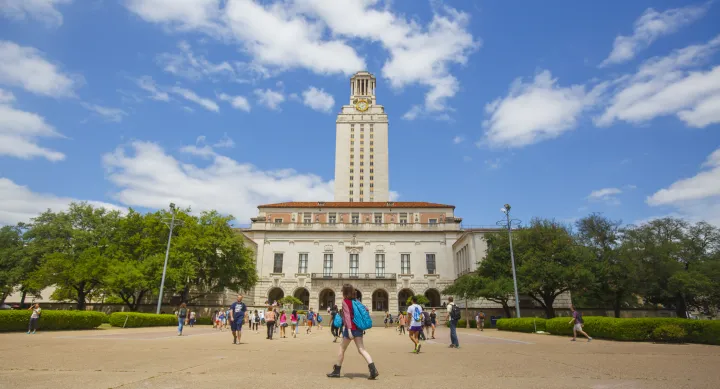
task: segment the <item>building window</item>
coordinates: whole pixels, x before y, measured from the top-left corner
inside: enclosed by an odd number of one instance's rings
[[[361,188],[365,185],[361,182],[360,185]]]
[[[354,133],[351,133],[351,139],[354,139]]]
[[[377,212],[374,216],[374,220],[375,224],[382,224],[382,214],[377,214]],[[373,185],[371,184],[370,184],[371,186]]]
[[[307,225],[311,224],[312,222],[312,214],[307,212],[303,214],[303,223]]]
[[[274,223],[277,224],[281,224],[283,223],[283,219],[281,218],[276,218],[275,220],[274,218]]]
[[[328,217],[329,223],[332,224],[336,224],[336,214],[334,213],[330,213]]]
[[[361,133],[360,138],[363,139],[364,138],[364,134]]]
[[[300,253],[299,256],[298,273],[303,274],[307,273],[308,263],[307,265],[308,259],[308,254],[306,253]]]
[[[426,254],[426,258],[427,274],[436,274],[436,267],[435,254]]]
[[[435,219],[428,219],[428,223],[431,224],[437,224],[437,221],[439,220]]]
[[[360,169],[360,172],[361,174],[364,173],[364,169]]]
[[[354,162],[352,160],[350,163],[350,166],[354,166]]]
[[[410,254],[401,254],[401,274],[411,274],[410,267]]]
[[[351,182],[352,181],[354,180],[354,176],[351,176],[349,177]]]
[[[324,254],[323,269],[323,276],[328,277],[332,276],[333,266],[333,254]]]
[[[374,162],[372,161],[370,161],[370,166],[374,166]],[[362,162],[361,163],[362,165]]]
[[[370,178],[370,180],[374,180],[374,176],[371,175]]]
[[[370,146],[373,146],[374,145],[374,141],[370,141]]]
[[[370,188],[373,188],[374,186],[374,184],[372,183],[370,183]]]
[[[350,188],[353,188],[354,186],[355,185],[351,182],[349,185]]]
[[[354,158],[354,154],[351,154],[350,157],[351,159]]]
[[[384,277],[385,273],[385,255],[383,254],[376,254],[375,263],[376,276],[379,277]]]
[[[354,173],[354,169],[350,169],[350,173],[353,174]]]
[[[370,149],[371,154],[373,151],[374,153],[374,149],[372,146]]]
[[[274,256],[274,260],[273,273],[282,273],[283,265],[283,253],[275,253]]]
[[[349,192],[350,196],[354,195],[353,194],[353,192],[351,189]]]
[[[364,162],[362,161],[360,161],[360,166],[364,166]],[[372,166],[372,163],[371,164]]]
[[[399,221],[401,225],[406,225],[408,220],[407,217],[407,213],[400,213],[399,217]]]
[[[373,137],[373,133],[370,134],[370,139],[371,139],[375,138]]]
[[[359,224],[359,217],[360,219],[359,213],[353,213],[351,217],[351,220],[352,224]],[[362,191],[361,192],[362,194]]]
[[[351,277],[356,277],[360,274],[358,274],[359,268],[359,254],[350,254],[350,262],[349,266],[350,274]]]
[[[362,152],[364,152],[364,147],[361,147],[360,150]]]

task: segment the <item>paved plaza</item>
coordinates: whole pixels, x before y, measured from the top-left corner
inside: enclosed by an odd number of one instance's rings
[[[624,343],[598,340],[571,342],[566,337],[487,331],[460,330],[461,350],[447,349],[448,329],[440,329],[436,335],[438,339],[425,342],[421,355],[411,354],[412,346],[406,336],[400,336],[392,329],[376,328],[366,333],[366,346],[372,355],[381,374],[377,381],[367,381],[367,366],[351,344],[342,372],[344,378],[332,380],[324,376],[332,368],[337,349],[327,329],[307,336],[302,329],[298,338],[266,340],[263,331],[257,334],[246,331],[241,345],[233,345],[230,333],[216,331],[207,326],[187,328],[183,337],[176,337],[173,328],[109,329],[82,331],[0,334],[0,388],[254,388],[368,388],[464,388],[593,388],[600,389],[623,388],[717,388],[720,381],[720,347],[700,345],[664,345],[648,343]]]

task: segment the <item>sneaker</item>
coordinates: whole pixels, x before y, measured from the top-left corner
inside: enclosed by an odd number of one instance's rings
[[[28,331],[27,334],[31,334],[31,331]]]
[[[419,354],[421,350],[421,345],[419,344],[418,343],[417,352]]]
[[[36,334],[36,331],[34,330],[33,329],[32,334]]]
[[[594,338],[590,337],[588,338],[588,342],[592,341],[592,339]]]
[[[573,339],[570,340],[573,341],[573,342],[577,340],[573,338]]]
[[[449,348],[453,348],[456,346],[453,344],[451,344],[447,347]]]

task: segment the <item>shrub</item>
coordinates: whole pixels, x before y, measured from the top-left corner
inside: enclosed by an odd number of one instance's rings
[[[98,327],[102,324],[104,313],[91,311],[71,311],[49,310],[43,310],[38,323],[39,330],[67,330],[90,329]],[[27,331],[31,312],[27,311],[8,310],[6,311],[0,311],[0,331]]]
[[[461,319],[458,321],[457,328],[466,328],[467,323],[466,319]],[[477,324],[476,320],[471,320],[470,323],[470,328],[477,328]],[[446,321],[446,326],[449,327],[449,321]]]
[[[210,317],[196,317],[196,324],[201,325],[212,325],[212,318]]]
[[[131,312],[115,312],[110,315],[110,324],[115,327],[124,327],[128,328],[162,326],[177,326],[178,320],[176,316],[171,314],[155,314]]]
[[[647,341],[655,339],[652,334],[659,327],[666,325],[674,325],[686,332],[685,342],[720,345],[720,322],[708,320],[695,320],[675,318],[636,318],[622,319],[606,317],[584,317],[584,329],[591,337],[623,341]],[[552,334],[572,336],[572,325],[569,317],[551,319],[546,321],[546,331]]]
[[[104,314],[102,319],[102,323],[110,323],[110,315],[108,314]]]
[[[687,335],[687,332],[681,327],[675,324],[663,324],[654,329],[652,333],[652,339],[656,341],[663,342],[682,342]]]
[[[496,325],[499,330],[523,332],[531,333],[537,331],[546,331],[546,319],[542,318],[533,318],[517,318],[501,319],[497,321]]]

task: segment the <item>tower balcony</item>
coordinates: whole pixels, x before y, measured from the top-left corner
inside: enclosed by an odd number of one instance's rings
[[[439,223],[320,223],[316,222],[312,223],[277,223],[261,221],[257,221],[252,223],[251,229],[261,231],[347,231],[392,232],[398,231],[417,232],[446,231],[460,231],[460,224],[455,222]]]

